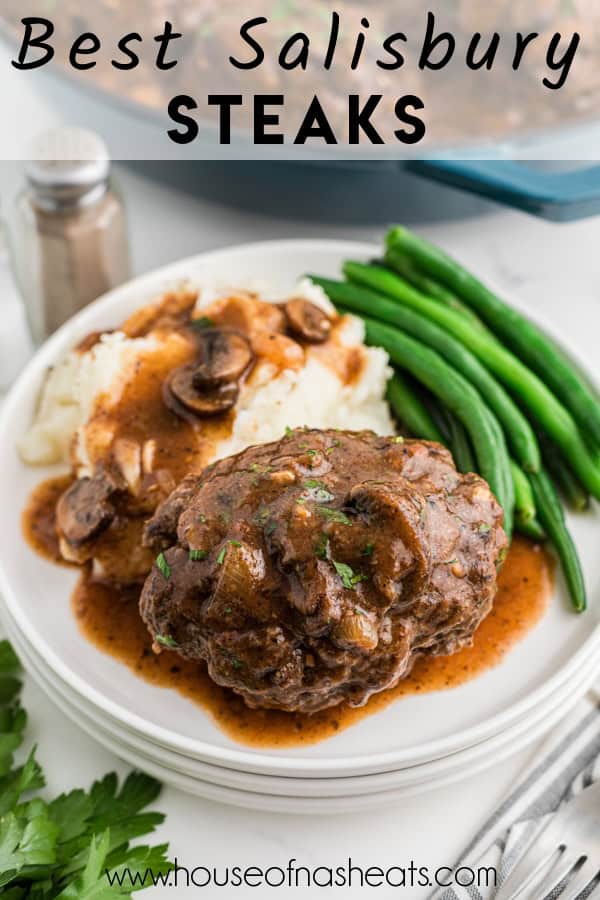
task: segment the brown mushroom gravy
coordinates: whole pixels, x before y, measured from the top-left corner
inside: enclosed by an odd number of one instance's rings
[[[82,634],[99,649],[124,663],[140,677],[157,686],[174,689],[203,708],[232,739],[249,746],[282,747],[315,743],[329,737],[406,696],[457,687],[501,662],[510,649],[530,631],[542,617],[552,592],[554,566],[552,557],[542,546],[517,536],[513,541],[499,578],[499,587],[492,610],[476,631],[473,645],[451,656],[418,659],[410,675],[392,689],[373,695],[364,707],[336,706],[311,715],[248,708],[240,697],[212,682],[203,664],[190,662],[165,649],[158,655],[152,651],[152,640],[138,613],[139,585],[115,586],[91,580],[88,567],[83,572],[72,597],[72,607]],[[69,482],[63,478],[46,481],[33,493],[23,518],[25,535],[33,548],[53,561],[59,559],[54,520],[56,500]]]
[[[153,652],[152,639],[137,610],[141,587],[157,553],[144,539],[144,528],[175,487],[191,480],[195,491],[205,465],[213,460],[218,443],[230,437],[235,413],[227,408],[262,360],[272,366],[272,372],[302,367],[309,352],[349,385],[359,377],[366,358],[361,347],[347,347],[337,336],[341,318],[329,317],[303,299],[294,299],[285,307],[262,302],[250,293],[224,297],[212,303],[206,319],[195,312],[196,294],[185,290],[166,295],[158,304],[140,309],[121,328],[129,338],[155,337],[159,344],[149,342],[114,395],[99,397],[86,421],[83,453],[89,478],[81,473],[74,453],[74,474],[45,482],[33,492],[23,518],[23,529],[30,546],[53,562],[77,563],[83,571],[73,597],[73,609],[84,637],[153,684],[172,688],[202,706],[229,736],[247,745],[279,747],[320,741],[404,695],[456,686],[494,665],[540,619],[551,591],[552,563],[544,550],[521,539],[515,540],[501,573],[495,607],[476,631],[474,645],[448,656],[418,658],[411,674],[393,688],[373,695],[365,706],[351,707],[345,702],[309,713],[248,708],[242,697],[211,681],[204,662],[180,656],[163,646],[161,654]],[[445,472],[452,483],[460,479],[447,452],[436,446],[396,439],[336,432],[334,446],[356,441],[370,444],[373,467],[383,449],[400,464],[400,456],[413,453],[430,458],[438,481]],[[500,511],[483,482],[476,503],[492,503],[490,527],[500,527]],[[464,645],[492,602],[491,588],[479,613],[454,649]],[[354,469],[349,456],[341,461],[339,477],[352,480]],[[94,334],[80,345],[80,352],[90,349],[101,336]],[[304,444],[305,434],[282,438],[282,442]],[[429,484],[433,494],[444,494],[448,484]],[[335,569],[344,570],[343,540]],[[490,556],[491,578],[495,583],[496,568]],[[328,432],[315,432],[315,440],[324,440]],[[372,471],[366,483],[378,484]],[[439,498],[431,504],[442,514]],[[252,453],[269,452],[266,444]],[[356,594],[368,589],[361,583]],[[226,545],[241,546],[236,539]]]

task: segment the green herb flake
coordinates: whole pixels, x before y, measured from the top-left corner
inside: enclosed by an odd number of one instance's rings
[[[352,525],[351,520],[340,510],[331,509],[327,507],[319,506],[317,508],[319,513],[326,519],[333,522],[350,526]]]
[[[285,426],[285,436],[289,437],[290,436],[293,434],[293,429],[290,427],[289,426]]]
[[[161,551],[156,559],[156,565],[159,570],[165,579],[165,580],[169,580],[172,572],[170,565],[169,565],[163,552]]]
[[[315,547],[315,553],[318,558],[325,560],[329,559],[329,540],[328,536],[324,533],[322,533]]]
[[[200,561],[206,559],[209,555],[207,550],[199,549],[194,549],[190,550],[188,555],[190,561]]]
[[[404,437],[400,436],[394,436],[392,439],[392,443],[397,444],[403,444],[404,442]]]
[[[355,590],[356,584],[367,579],[367,576],[363,574],[355,574],[353,570],[349,565],[332,560],[335,569],[342,581],[344,588],[351,590]]]
[[[334,495],[329,491],[324,483],[315,479],[309,479],[305,481],[305,487],[311,491],[311,499],[318,503],[325,503],[330,502],[335,499]]]
[[[250,471],[261,474],[267,474],[272,471],[273,467],[269,465],[265,465],[257,463],[253,463],[250,467]]]
[[[232,608],[231,607],[227,607],[224,609],[224,613],[226,614],[230,614],[232,612]]]
[[[240,542],[234,539],[230,539],[224,544],[219,553],[217,557],[216,561],[218,565],[222,565],[224,561],[228,545],[231,545],[236,547],[240,547],[242,546]]]
[[[481,523],[479,526],[478,531],[481,533],[487,533],[491,531],[491,527],[489,524],[485,523]]]
[[[269,518],[270,514],[269,508],[266,506],[261,506],[255,518],[255,523],[263,528],[267,522]]]
[[[234,669],[238,670],[242,668],[243,667],[243,663],[240,659],[235,656],[231,656],[230,659],[231,664]]]
[[[275,520],[271,520],[267,525],[265,529],[265,534],[266,532],[267,536],[271,536],[274,532],[276,530],[277,524]]]
[[[172,636],[168,635],[159,635],[161,634],[155,636],[155,641],[160,645],[169,648],[175,648],[179,646],[177,642]]]
[[[207,316],[202,316],[190,320],[190,325],[193,329],[198,330],[202,330],[207,328],[211,328],[215,326],[215,322]]]
[[[369,557],[373,555],[374,549],[374,544],[372,543],[368,543],[363,547],[361,551],[361,555],[365,557]]]

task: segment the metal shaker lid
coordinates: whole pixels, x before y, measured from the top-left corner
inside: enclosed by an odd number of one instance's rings
[[[26,165],[26,175],[40,200],[51,206],[76,204],[93,199],[104,192],[109,174],[110,164],[107,147],[102,139],[91,131],[73,127],[60,127],[43,133],[32,142],[30,149],[30,157]]]

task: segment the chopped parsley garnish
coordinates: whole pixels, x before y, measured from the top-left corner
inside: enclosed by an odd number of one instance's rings
[[[367,576],[363,574],[355,574],[353,570],[349,565],[332,560],[335,569],[342,581],[343,586],[347,589],[354,590],[357,583],[361,582],[367,579]]]
[[[270,514],[269,508],[266,506],[261,506],[255,518],[255,522],[260,526],[264,526],[267,522],[269,518]]]
[[[362,548],[361,555],[365,557],[369,557],[373,554],[374,548],[374,544],[372,543],[368,543]]]
[[[190,320],[190,326],[195,329],[202,330],[207,328],[211,328],[215,326],[215,322],[207,316],[202,316]]]
[[[394,436],[392,439],[392,443],[399,444],[403,444],[404,442],[404,437],[400,436]]]
[[[273,534],[276,529],[277,525],[276,521],[274,520],[270,520],[272,521],[269,521],[265,529],[265,533],[269,536]]]
[[[226,654],[229,661],[234,669],[238,670],[243,667],[243,662],[233,654]]]
[[[327,507],[319,506],[317,508],[320,514],[327,520],[350,526],[353,524],[348,517],[340,510],[331,509]]]
[[[267,474],[272,471],[273,467],[269,465],[265,465],[257,463],[253,463],[250,467],[250,471],[261,474]]]
[[[159,635],[161,634],[155,636],[156,643],[168,648],[174,648],[178,647],[178,644],[172,636],[168,635]]]
[[[331,445],[325,450],[326,454],[331,454],[335,449],[341,445],[341,443],[338,439],[334,439]]]
[[[224,544],[219,553],[217,557],[216,561],[218,565],[222,565],[224,561],[228,545],[232,545],[236,547],[241,547],[241,544],[238,540],[230,539]]]
[[[305,487],[311,491],[311,499],[319,503],[325,503],[330,502],[335,499],[333,494],[329,491],[324,483],[315,479],[309,479],[305,481]]]
[[[325,560],[329,558],[329,539],[327,535],[323,533],[320,537],[315,547],[315,553],[318,558]]]
[[[481,533],[486,533],[490,531],[491,530],[491,526],[489,524],[485,523],[481,523],[479,526],[478,531]]]
[[[291,427],[287,426],[285,426],[285,435],[289,437],[290,436],[293,434],[293,430]]]
[[[199,549],[193,549],[189,551],[189,560],[194,561],[200,561],[206,559],[209,555],[207,550]]]
[[[161,551],[156,559],[156,565],[159,570],[165,579],[165,580],[169,580],[172,571],[170,565],[169,565],[163,552]]]

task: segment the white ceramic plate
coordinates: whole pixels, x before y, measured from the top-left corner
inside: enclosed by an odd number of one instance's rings
[[[598,659],[588,660],[568,684],[547,699],[521,721],[495,737],[441,759],[394,772],[358,777],[311,779],[257,775],[202,763],[138,738],[130,732],[105,720],[96,708],[87,707],[84,700],[56,677],[34,653],[11,623],[5,622],[5,626],[23,663],[45,693],[76,723],[87,731],[108,735],[112,742],[111,747],[118,746],[132,754],[139,753],[139,766],[148,761],[195,780],[247,792],[276,796],[311,798],[356,797],[368,795],[381,795],[421,787],[426,791],[430,782],[452,777],[458,780],[486,762],[491,766],[498,759],[525,746],[525,742],[535,740],[545,729],[549,729],[564,709],[569,708],[584,694],[595,680],[600,669]]]
[[[272,812],[303,814],[329,814],[360,811],[398,802],[406,797],[433,790],[464,779],[508,758],[541,737],[561,720],[590,686],[592,680],[589,671],[583,680],[578,680],[572,685],[574,701],[564,695],[562,701],[546,711],[542,721],[531,722],[531,726],[519,734],[511,734],[509,739],[497,745],[494,741],[486,742],[486,751],[474,758],[466,750],[455,755],[465,757],[462,765],[435,772],[428,771],[420,778],[406,782],[381,784],[374,791],[328,794],[324,790],[315,795],[301,790],[287,793],[274,793],[262,790],[242,777],[242,785],[218,781],[212,773],[203,777],[172,764],[172,757],[150,752],[146,748],[131,744],[111,727],[107,728],[93,718],[82,712],[79,705],[71,703],[60,694],[47,689],[54,677],[51,673],[38,671],[37,667],[30,658],[28,669],[58,708],[94,739],[133,766],[139,767],[155,777],[187,793],[230,805]],[[306,780],[285,778],[277,780],[302,786]],[[331,783],[354,781],[348,778],[331,779]],[[381,776],[369,776],[366,780],[376,780]],[[417,768],[427,770],[426,766]]]
[[[504,730],[572,677],[584,655],[600,645],[597,598],[600,578],[599,519],[595,512],[574,518],[571,524],[582,557],[592,605],[586,616],[575,616],[570,610],[561,577],[557,579],[556,594],[543,621],[508,655],[503,664],[453,691],[406,698],[324,742],[308,748],[269,752],[241,747],[224,735],[206,714],[177,693],[148,685],[114,660],[91,647],[80,636],[68,602],[76,574],[38,558],[26,545],[20,534],[20,514],[30,490],[48,472],[29,470],[18,461],[13,442],[28,427],[46,369],[88,332],[116,325],[129,313],[181,279],[238,282],[266,282],[277,291],[289,289],[299,275],[309,270],[336,276],[343,258],[370,258],[378,249],[372,245],[317,241],[284,241],[242,246],[200,256],[173,265],[132,282],[94,303],[64,326],[46,343],[22,374],[7,398],[0,422],[5,439],[0,449],[0,489],[4,500],[0,509],[0,573],[5,602],[18,629],[59,678],[114,720],[160,744],[209,763],[264,774],[319,777],[362,775],[393,770],[450,754]],[[565,314],[571,319],[577,313],[571,304]]]

